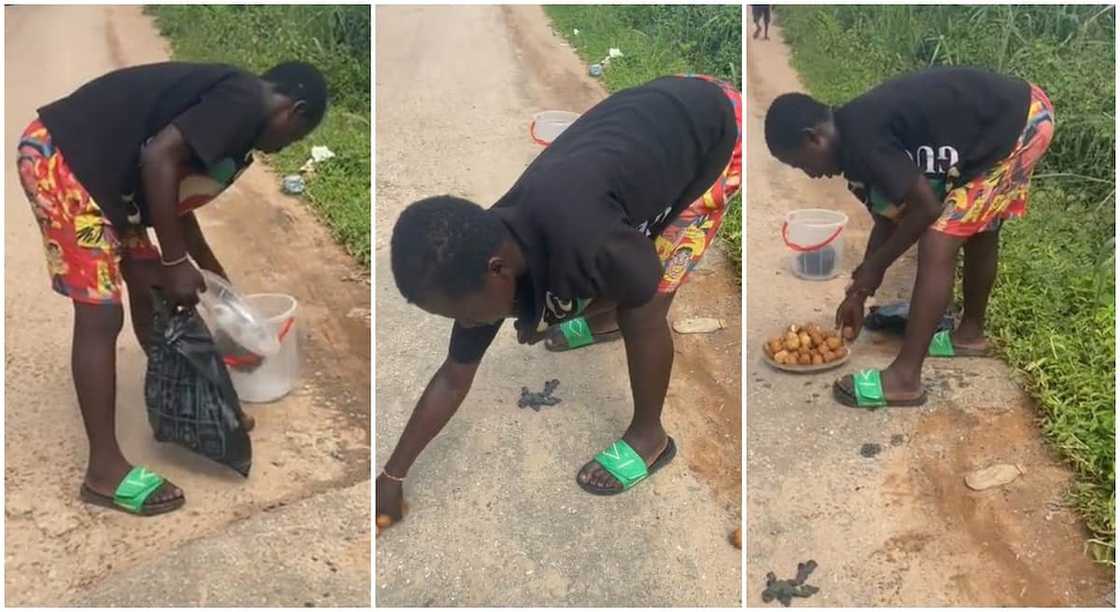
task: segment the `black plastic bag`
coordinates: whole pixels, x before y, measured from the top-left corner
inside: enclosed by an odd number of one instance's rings
[[[173,310],[156,290],[154,297],[155,315],[145,383],[145,395],[148,417],[156,439],[162,442],[175,442],[195,452],[228,466],[247,478],[251,465],[251,441],[242,424],[242,410],[227,369],[204,322],[194,309]]]

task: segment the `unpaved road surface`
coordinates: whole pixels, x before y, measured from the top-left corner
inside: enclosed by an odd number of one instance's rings
[[[269,512],[298,501],[315,505],[315,494],[346,488],[369,479],[369,323],[360,313],[369,309],[369,287],[362,272],[346,257],[298,200],[279,195],[277,177],[258,164],[221,198],[200,212],[201,221],[214,249],[237,284],[245,291],[279,291],[294,295],[301,303],[298,320],[304,370],[301,384],[291,396],[273,404],[246,406],[256,419],[253,474],[247,479],[176,447],[155,443],[146,419],[142,391],[145,359],[127,326],[118,346],[118,433],[127,457],[164,473],[187,492],[186,508],[165,517],[142,519],[80,504],[77,497],[85,466],[87,447],[69,371],[72,311],[70,302],[51,291],[38,231],[13,168],[6,169],[5,197],[6,345],[6,604],[50,606],[85,600],[83,595],[118,577],[175,556],[183,546],[221,548],[223,535],[239,522],[253,522]],[[6,9],[6,107],[4,147],[11,153],[37,107],[114,68],[167,59],[167,51],[149,20],[135,7],[89,7],[10,7]],[[332,603],[368,605],[369,509],[361,488],[353,489],[345,534],[330,542],[335,571],[322,562],[295,569],[309,587],[346,577],[349,593],[368,593]],[[256,593],[271,580],[296,580],[263,564],[211,565],[204,556],[185,553],[177,570],[200,581],[215,580],[213,592],[236,593],[237,584],[249,584]],[[274,532],[237,540],[232,552],[242,558],[265,558],[263,548],[286,541],[288,557],[299,560],[319,549],[315,533]],[[326,604],[323,592],[309,592],[302,598],[267,600],[273,605]],[[330,513],[335,505],[324,499],[318,512]],[[44,36],[65,44],[42,45]],[[221,600],[237,606],[236,597]]]
[[[816,182],[770,157],[761,132],[766,108],[778,94],[803,89],[790,67],[780,28],[771,26],[771,41],[748,40],[748,226],[749,236],[747,352],[748,382],[748,555],[747,606],[760,606],[766,571],[792,578],[798,562],[814,558],[820,566],[809,582],[821,588],[820,594],[794,605],[823,606],[1032,606],[1107,605],[1114,588],[1111,572],[1092,563],[1082,551],[1086,533],[1074,512],[1062,504],[1072,476],[1043,444],[1035,420],[1036,409],[1011,378],[1008,368],[998,360],[929,361],[925,373],[931,401],[922,409],[889,409],[873,413],[847,408],[833,401],[829,388],[835,377],[862,367],[885,367],[898,349],[900,340],[869,334],[860,337],[851,361],[839,370],[809,377],[774,372],[761,362],[761,341],[791,322],[830,321],[845,289],[845,279],[816,283],[797,280],[788,270],[788,255],[778,235],[786,211],[816,207],[840,209],[850,216],[843,277],[858,263],[870,224],[866,211],[847,192],[841,179]],[[977,493],[965,487],[963,477],[969,471],[996,463],[1018,463],[1027,473],[1006,487]],[[878,300],[908,299],[915,266],[909,258],[893,267]],[[880,443],[885,450],[875,458],[863,458],[858,450],[865,443]]]
[[[405,520],[376,538],[376,603],[380,606],[446,605],[465,606],[737,606],[740,600],[740,554],[725,538],[739,523],[740,410],[739,289],[716,262],[681,291],[671,316],[717,316],[728,320],[729,328],[704,337],[677,338],[677,359],[665,413],[667,428],[680,444],[678,459],[647,482],[613,499],[588,496],[573,481],[580,466],[626,429],[632,410],[622,345],[614,344],[557,355],[517,344],[511,326],[503,330],[488,353],[468,400],[410,471],[405,494],[411,509]],[[389,240],[396,217],[408,203],[428,195],[451,193],[488,205],[506,192],[539,149],[527,136],[531,114],[546,109],[585,110],[605,95],[569,48],[551,33],[539,7],[377,7],[377,181],[375,283],[377,306],[377,467],[385,463],[422,389],[446,353],[450,324],[406,304],[395,288],[389,264]],[[538,387],[553,377],[561,381],[556,393],[564,402],[537,412],[516,407],[521,386]]]

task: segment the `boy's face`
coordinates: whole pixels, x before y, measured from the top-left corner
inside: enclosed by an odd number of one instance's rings
[[[812,178],[829,177],[835,176],[841,172],[837,162],[835,135],[829,133],[821,127],[805,129],[801,143],[797,149],[779,153],[776,156],[782,163],[800,169]]]
[[[304,113],[304,102],[300,101],[282,108],[273,113],[269,118],[263,131],[255,144],[255,148],[265,153],[275,153],[306,137],[314,128],[307,119]]]
[[[495,257],[490,260],[490,265],[483,285],[480,290],[462,296],[452,297],[437,293],[418,301],[417,305],[426,312],[456,320],[461,326],[469,328],[491,325],[509,317],[516,316],[515,306],[516,279],[512,275],[510,267],[499,257]]]

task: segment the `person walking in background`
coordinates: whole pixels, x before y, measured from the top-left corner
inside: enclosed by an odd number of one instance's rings
[[[769,40],[768,30],[771,19],[771,5],[751,5],[752,18],[755,28],[753,38],[758,39],[761,31],[763,35],[764,40]]]

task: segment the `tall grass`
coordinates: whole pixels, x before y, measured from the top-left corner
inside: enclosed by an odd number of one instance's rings
[[[1005,358],[1024,375],[1027,387],[1041,407],[1043,432],[1076,470],[1079,478],[1072,495],[1095,535],[1090,546],[1099,559],[1111,562],[1115,555],[1115,241],[1115,9],[1103,6],[851,6],[779,7],[778,16],[793,50],[794,64],[813,95],[831,104],[841,104],[893,75],[936,65],[974,65],[1016,75],[1041,85],[1056,107],[1055,139],[1034,178],[1029,215],[1007,225],[1002,245],[1000,274],[989,309],[990,334]]]
[[[282,173],[296,172],[308,158],[311,145],[327,145],[337,156],[319,167],[309,179],[305,195],[335,237],[362,265],[370,265],[370,173],[371,91],[370,70],[371,24],[369,5],[156,5],[145,8],[154,17],[161,33],[171,41],[175,60],[227,62],[258,73],[284,60],[301,60],[317,66],[327,78],[331,105],[320,127],[308,138],[269,158],[269,163]]]
[[[565,37],[586,63],[595,63],[607,56],[609,48],[619,48],[625,56],[611,61],[603,77],[606,88],[611,92],[642,84],[658,77],[682,73],[699,73],[717,77],[742,87],[741,60],[741,7],[730,5],[649,5],[633,6],[611,5],[566,5],[545,7],[556,31]],[[742,235],[741,195],[737,195],[729,204],[720,232],[737,274],[741,275]]]

